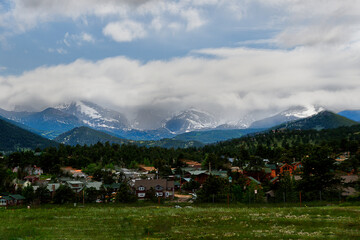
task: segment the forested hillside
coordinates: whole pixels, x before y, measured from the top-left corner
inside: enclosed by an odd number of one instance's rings
[[[55,142],[51,141],[31,132],[23,129],[7,121],[0,119],[0,151],[6,152],[9,151],[18,151],[22,150],[29,149],[43,148],[51,146],[55,146],[59,145]]]

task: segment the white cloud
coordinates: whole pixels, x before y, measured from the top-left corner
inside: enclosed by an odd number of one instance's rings
[[[0,97],[0,106],[9,108],[26,103],[33,103],[34,106],[45,107],[44,104],[55,104],[73,99],[86,99],[100,103],[111,103],[121,109],[136,109],[151,106],[166,108],[172,111],[177,111],[190,106],[195,106],[220,115],[227,119],[236,118],[253,111],[275,111],[295,105],[303,105],[318,104],[332,109],[353,108],[360,108],[360,86],[358,80],[360,69],[359,48],[336,48],[326,47],[322,48],[302,47],[290,51],[280,50],[267,50],[236,48],[205,49],[197,51],[191,56],[173,59],[168,61],[152,61],[144,63],[123,57],[108,58],[97,62],[78,60],[70,64],[39,68],[25,73],[20,76],[0,77],[0,86],[3,91]]]
[[[146,36],[146,32],[142,25],[142,24],[132,21],[125,21],[121,22],[113,22],[108,24],[103,30],[103,34],[106,36],[111,37],[114,41],[121,42],[130,42],[136,39],[138,39],[142,38]]]
[[[193,9],[189,9],[189,10],[182,12],[181,14],[187,21],[187,30],[189,31],[193,30],[202,26],[206,23],[200,16],[199,12],[197,10]]]
[[[67,47],[69,47],[74,44],[81,46],[84,42],[91,43],[95,43],[95,39],[91,34],[83,32],[79,34],[70,34],[67,32],[66,32],[62,41]]]
[[[240,4],[233,0],[173,0],[169,1],[161,0],[105,0],[101,1],[93,0],[61,0],[48,1],[46,0],[11,0],[14,7],[0,15],[0,27],[11,33],[18,34],[28,31],[44,23],[63,22],[70,19],[85,26],[90,24],[86,17],[93,17],[97,18],[106,25],[116,22],[141,22],[145,30],[151,29],[155,29],[156,31],[172,29],[167,27],[168,22],[173,25],[182,26],[178,30],[193,31],[211,22],[212,12],[224,11],[231,9]]]

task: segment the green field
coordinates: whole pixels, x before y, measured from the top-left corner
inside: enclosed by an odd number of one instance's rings
[[[149,206],[93,205],[83,207],[63,206],[52,206],[28,209],[0,209],[0,239],[360,239],[360,207],[356,206],[346,207],[333,206],[321,207],[285,207],[281,208],[275,207],[250,208],[244,207],[211,207],[199,206],[176,208],[169,206]]]

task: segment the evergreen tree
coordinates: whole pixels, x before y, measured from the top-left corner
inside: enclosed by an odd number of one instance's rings
[[[58,204],[70,203],[71,202],[75,200],[75,195],[71,188],[65,185],[60,185],[60,186],[56,191],[54,197],[54,202]]]
[[[28,186],[27,186],[22,189],[22,193],[21,193],[25,198],[27,203],[32,203],[35,198],[35,195],[33,187],[30,185]]]
[[[322,193],[322,198],[333,191],[337,192],[336,188],[340,183],[340,179],[336,178],[334,170],[335,170],[334,159],[330,158],[331,150],[324,146],[322,147],[316,147],[312,152],[309,157],[305,159],[302,163],[303,166],[301,175],[302,179],[300,180],[299,187],[303,193],[304,199],[309,200],[318,200]]]
[[[137,198],[135,194],[133,193],[132,192],[128,184],[124,183],[122,183],[116,195],[116,202],[127,203],[133,202],[137,201]]]

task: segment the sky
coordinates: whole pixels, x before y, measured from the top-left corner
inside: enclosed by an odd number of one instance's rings
[[[274,114],[293,106],[319,105],[334,111],[360,108],[360,1],[354,0],[139,0],[0,0],[0,107],[9,110],[16,108],[39,110],[62,103],[77,100],[88,100],[133,116],[139,111],[147,110],[169,114],[193,107],[207,111],[226,121],[235,121],[249,115],[255,116]]]

